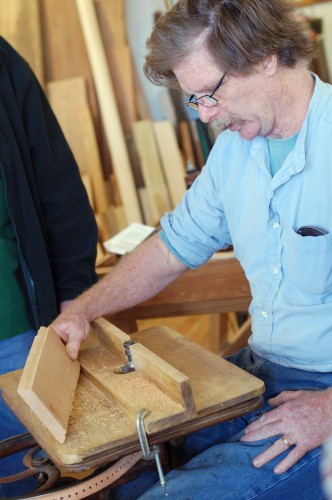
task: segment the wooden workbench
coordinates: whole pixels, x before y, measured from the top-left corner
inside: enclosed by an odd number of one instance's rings
[[[205,314],[210,314],[247,311],[251,298],[250,288],[242,268],[237,259],[233,257],[226,257],[215,260],[211,260],[197,269],[188,271],[154,297],[132,308],[110,317],[111,322],[127,332],[133,332],[137,330],[137,320],[145,319]]]

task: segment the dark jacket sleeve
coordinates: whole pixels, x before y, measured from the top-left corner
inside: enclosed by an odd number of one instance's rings
[[[76,163],[53,113],[46,99],[37,82],[32,79],[24,97],[24,104],[23,117],[30,147],[30,151],[40,206],[43,216],[49,253],[53,271],[58,301],[72,299],[95,281],[94,267],[96,254],[97,236],[96,225],[84,186]]]
[[[3,130],[6,140],[7,153],[1,156],[7,178],[8,196],[11,213],[15,223],[21,253],[31,273],[36,289],[38,307],[53,310],[52,315],[39,311],[39,315],[49,321],[54,317],[54,307],[46,304],[42,294],[48,294],[48,287],[54,288],[57,303],[72,299],[98,280],[95,271],[95,263],[97,239],[97,229],[93,213],[75,160],[41,87],[27,64],[4,40],[0,38],[1,69],[0,88],[1,103],[4,109],[0,109],[1,114],[8,122]]]

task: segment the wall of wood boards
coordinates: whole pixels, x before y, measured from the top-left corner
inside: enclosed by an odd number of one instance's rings
[[[181,194],[186,191],[185,176],[186,155],[180,145],[177,124],[166,119],[164,138],[156,135],[154,123],[138,81],[127,36],[125,0],[0,0],[0,33],[29,63],[46,93],[75,156],[97,220],[100,234],[99,257],[104,258],[103,242],[134,221],[157,225],[165,210],[171,210]],[[172,176],[167,172],[171,161]],[[145,128],[148,134],[138,132]]]

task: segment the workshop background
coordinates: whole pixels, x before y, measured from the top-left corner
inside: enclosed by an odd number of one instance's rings
[[[195,114],[183,105],[183,96],[179,93],[155,86],[146,80],[143,73],[145,42],[157,17],[172,5],[173,0],[33,0],[0,0],[0,34],[10,42],[30,64],[46,93],[76,158],[99,228],[97,268],[101,276],[109,266],[114,265],[119,257],[106,251],[103,243],[133,222],[157,226],[163,213],[170,210],[179,202],[190,183],[190,174],[199,172],[204,164],[215,139],[215,132],[200,122]],[[305,1],[297,1],[299,14],[305,18],[317,44],[318,56],[313,69],[327,82],[332,74],[332,1]],[[141,321],[140,328],[151,326],[159,322],[170,326],[213,351],[211,331],[219,331],[221,320],[227,335],[232,336],[237,331],[239,318],[233,312],[226,315],[206,315],[145,321]]]

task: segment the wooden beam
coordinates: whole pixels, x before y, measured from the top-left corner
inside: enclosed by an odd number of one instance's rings
[[[103,30],[105,33],[105,38],[108,45],[113,48],[122,47],[127,44],[127,38],[125,16],[125,9],[124,0],[112,0],[111,2],[108,0],[95,0],[96,8],[100,24],[105,23]]]
[[[44,86],[45,74],[44,76],[43,47],[41,35],[41,28],[39,4],[39,0],[0,0],[0,32],[3,37],[28,61],[42,86]]]
[[[117,106],[112,83],[109,72],[105,53],[98,24],[95,10],[93,0],[76,0],[77,6],[85,40],[93,75],[105,133],[112,157],[113,168],[116,175],[128,225],[133,222],[142,222],[142,217],[138,200],[138,196],[135,185],[118,109]]]
[[[50,103],[59,121],[63,131],[77,161],[81,174],[87,174],[91,181],[92,185],[94,205],[97,212],[101,213],[107,210],[110,203],[106,188],[92,116],[89,106],[87,95],[86,83],[84,77],[76,77],[68,79],[51,82],[47,84],[47,90]]]
[[[66,352],[65,346],[52,329],[41,327],[36,335],[20,380],[17,391],[34,413],[60,443],[65,441],[69,417],[72,407],[74,395],[80,372],[79,362],[70,360]]]
[[[125,333],[117,327],[109,322],[105,318],[100,317],[93,321],[92,324],[93,329],[96,334],[99,341],[103,345],[111,352],[117,356],[122,361],[126,362],[127,360],[124,349],[123,343],[131,340],[130,336]]]
[[[118,47],[111,49],[105,46],[111,77],[113,83],[115,95],[118,104],[121,121],[125,136],[132,134],[132,123],[138,119],[135,88],[134,71],[132,56],[130,47],[127,45],[122,47]]]
[[[158,356],[140,344],[133,344],[130,348],[136,372],[143,376],[170,397],[174,401],[181,405],[185,408],[188,418],[196,416],[196,409],[191,386],[190,379]]]
[[[154,123],[154,130],[163,167],[164,174],[167,181],[173,208],[181,201],[186,190],[185,175],[185,169],[174,129],[170,121],[165,120]]]
[[[156,143],[151,120],[142,120],[133,123],[133,133],[137,151],[140,160],[140,164],[146,190],[146,201],[148,205],[147,211],[148,213],[146,223],[152,225],[157,224],[165,212],[171,210],[172,206],[163,171]]]
[[[87,83],[88,99],[89,105],[93,118],[100,155],[105,176],[109,174],[112,169],[109,149],[104,135],[97,98],[87,52],[76,5],[76,0],[39,0],[40,4],[41,14],[43,39],[45,56],[45,67],[46,81],[49,82],[79,77],[83,77]]]

